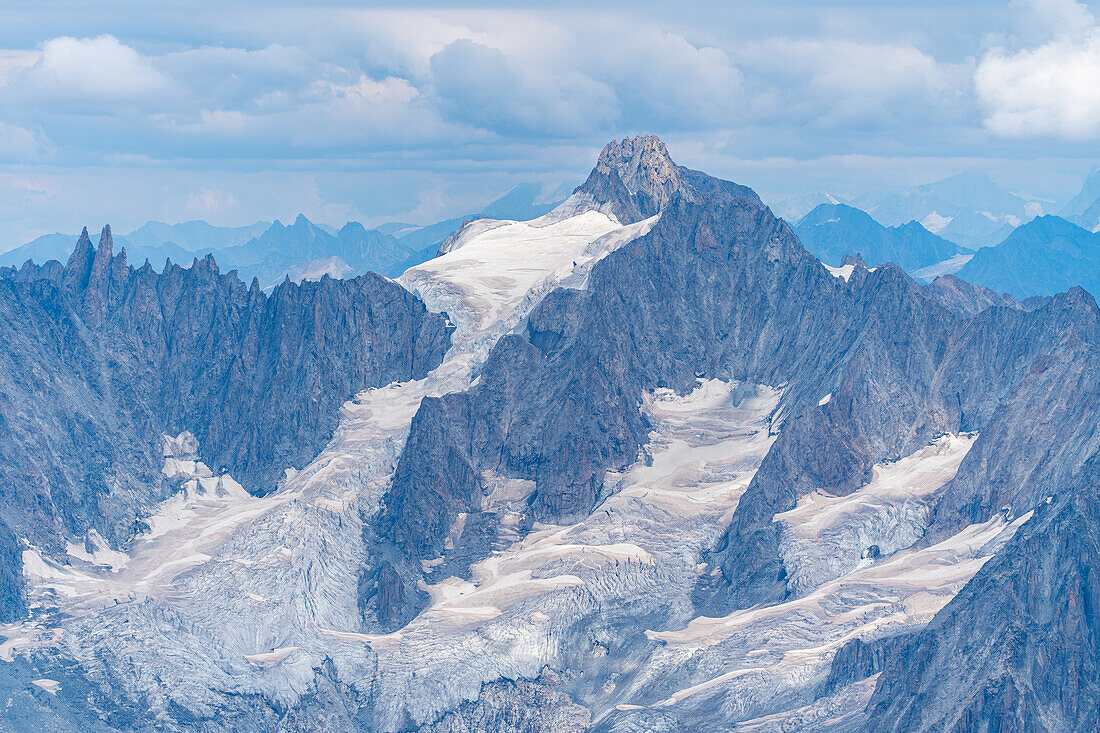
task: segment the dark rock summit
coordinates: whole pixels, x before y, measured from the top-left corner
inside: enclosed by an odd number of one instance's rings
[[[659,213],[675,198],[694,203],[719,193],[719,189],[738,190],[739,194],[755,198],[756,194],[749,189],[716,179],[699,172],[677,166],[671,159],[663,142],[655,136],[641,136],[608,143],[600,154],[597,164],[586,180],[573,194],[589,205],[614,215],[620,222],[627,224],[642,220]]]
[[[136,270],[126,264],[125,252],[113,256],[110,228],[105,228],[96,249],[84,231],[65,267],[29,265],[0,279],[0,328],[5,346],[0,360],[0,520],[35,545],[57,553],[65,542],[94,528],[117,547],[141,529],[140,520],[174,488],[162,477],[161,435],[190,431],[198,440],[201,458],[216,471],[226,470],[254,494],[271,491],[287,467],[301,468],[323,447],[337,424],[339,405],[363,388],[422,376],[439,362],[450,341],[444,316],[429,314],[418,299],[392,282],[372,274],[353,279],[283,284],[266,296],[255,281],[247,288],[233,273],[221,274],[212,257],[196,260],[188,270],[171,264],[159,275],[147,265]]]

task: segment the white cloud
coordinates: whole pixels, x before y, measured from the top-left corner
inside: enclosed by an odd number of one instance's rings
[[[44,147],[40,137],[30,130],[0,121],[0,161],[23,161],[32,159],[39,156],[43,151]]]
[[[450,44],[431,58],[433,89],[443,109],[452,119],[504,134],[529,134],[565,137],[605,130],[619,118],[618,101],[610,86],[573,70],[558,73],[526,64],[496,48],[461,39]]]
[[[422,98],[420,92],[405,80],[392,77],[378,80],[362,75],[346,83],[322,79],[314,81],[307,88],[295,92],[293,104],[269,105],[251,102],[248,110],[234,109],[202,110],[196,113],[183,113],[165,123],[170,133],[182,133],[193,139],[227,143],[246,153],[277,148],[285,155],[293,150],[317,152],[335,149],[372,151],[402,146],[469,140],[473,131],[445,122]]]
[[[1012,52],[994,48],[983,57],[974,74],[975,89],[986,112],[984,121],[987,128],[997,135],[1008,137],[1053,137],[1075,140],[1100,139],[1100,29],[1093,27],[1081,39],[1064,36],[1035,47]]]
[[[1012,4],[1023,7],[1024,11],[1022,19],[1025,25],[1024,29],[1027,35],[1042,34],[1046,37],[1061,37],[1080,38],[1088,33],[1095,22],[1094,15],[1087,6],[1075,0],[1017,0]]]
[[[186,210],[193,215],[205,216],[231,208],[236,202],[235,197],[229,193],[203,186],[199,191],[189,194],[186,204]]]
[[[9,49],[1,49],[0,54],[0,86],[6,85],[12,77],[16,76],[38,62],[41,57],[41,52],[37,51]]]
[[[739,50],[736,60],[753,82],[751,98],[759,115],[842,129],[912,125],[915,120],[942,119],[957,115],[964,104],[969,84],[970,68],[964,63],[945,63],[909,44],[876,43],[864,40],[838,39],[784,39],[780,38],[747,44]]]
[[[109,101],[140,98],[166,89],[171,81],[155,68],[134,49],[121,43],[111,35],[101,35],[94,38],[79,39],[66,36],[51,39],[44,44],[38,61],[24,70],[22,76],[35,93],[48,96]]]
[[[745,106],[742,74],[724,50],[713,46],[696,45],[682,36],[648,24],[641,24],[628,30],[600,25],[577,32],[573,46],[563,49],[563,56],[576,58],[587,72],[611,87],[621,102],[622,115],[634,127],[653,127],[664,130],[698,129],[714,125],[728,126],[741,119]]]

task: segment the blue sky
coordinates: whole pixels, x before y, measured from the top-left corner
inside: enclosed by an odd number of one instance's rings
[[[906,187],[963,170],[983,170],[1009,189],[1048,199],[1068,199],[1100,156],[1100,31],[1093,7],[1068,0],[1016,2],[791,2],[609,3],[331,4],[191,2],[78,3],[47,1],[4,6],[0,44],[0,250],[42,233],[110,223],[123,232],[150,219],[238,224],[298,214],[335,224],[348,220],[426,222],[471,211],[519,182],[559,183],[582,180],[606,140],[635,132],[660,133],[679,162],[751,185],[768,199],[825,189],[844,195]]]

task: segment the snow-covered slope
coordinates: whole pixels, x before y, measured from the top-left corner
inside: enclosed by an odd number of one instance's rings
[[[262,498],[249,497],[229,476],[214,476],[197,455],[193,438],[165,439],[165,473],[182,486],[149,520],[150,530],[137,538],[117,570],[74,558],[70,567],[43,560],[33,548],[25,551],[35,615],[12,635],[58,643],[52,630],[60,631],[60,650],[101,674],[124,675],[127,688],[149,695],[152,712],[165,717],[172,705],[215,710],[227,695],[261,694],[284,705],[295,705],[308,690],[317,667],[330,658],[341,676],[361,677],[376,658],[367,645],[346,643],[361,629],[357,598],[358,572],[363,563],[362,525],[376,512],[414,412],[424,396],[442,394],[469,386],[496,339],[514,327],[549,288],[582,285],[591,263],[652,227],[654,217],[625,227],[602,213],[588,211],[568,218],[521,223],[478,220],[459,233],[446,254],[406,272],[399,281],[422,298],[431,310],[447,314],[456,327],[445,361],[425,379],[365,391],[343,407],[339,427],[328,447],[305,470],[290,470],[278,490]],[[39,618],[58,611],[69,617],[46,633]],[[131,640],[145,636],[150,642],[134,647]]]

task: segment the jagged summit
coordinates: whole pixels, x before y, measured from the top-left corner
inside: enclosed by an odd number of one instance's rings
[[[649,135],[628,138],[608,143],[601,152],[595,170],[602,175],[616,174],[632,195],[643,193],[649,196],[658,209],[663,208],[675,192],[683,190],[684,186],[681,170],[672,160],[663,141],[656,136]]]
[[[663,141],[655,135],[644,135],[609,142],[601,152],[596,165],[584,183],[574,191],[573,195],[556,210],[557,216],[567,216],[593,209],[612,215],[625,225],[656,215],[677,199],[695,203],[736,198],[748,200],[762,206],[756,194],[749,189],[678,165],[673,161]]]

